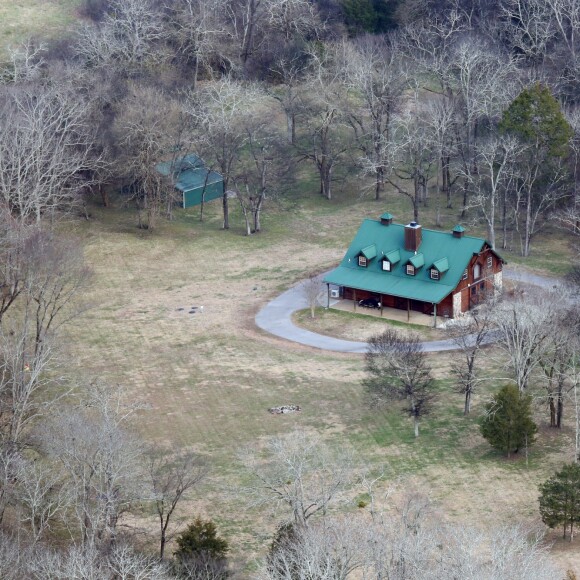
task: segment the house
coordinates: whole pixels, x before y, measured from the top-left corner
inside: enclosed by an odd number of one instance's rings
[[[181,192],[182,202],[182,207],[186,208],[198,205],[215,199],[222,198],[224,194],[223,177],[218,173],[207,169],[202,159],[193,154],[189,154],[175,161],[159,163],[155,168],[164,176],[172,178],[175,188]]]
[[[328,306],[332,297],[353,300],[355,309],[357,301],[373,298],[381,305],[381,314],[384,307],[415,311],[434,316],[456,317],[481,301],[484,295],[502,287],[503,258],[494,251],[486,240],[465,235],[465,229],[459,225],[447,232],[424,229],[416,221],[406,225],[394,224],[392,214],[384,213],[379,220],[368,219],[364,220],[339,266],[324,277],[328,290]]]

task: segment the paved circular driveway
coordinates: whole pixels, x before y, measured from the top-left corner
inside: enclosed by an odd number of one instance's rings
[[[367,342],[348,341],[322,335],[297,327],[292,320],[292,315],[295,311],[309,307],[305,299],[300,282],[274,299],[258,312],[255,320],[258,327],[278,337],[304,345],[330,351],[352,353],[365,353],[367,349]],[[547,288],[555,286],[559,283],[558,279],[545,277],[510,268],[504,268],[503,276],[508,279]],[[427,352],[435,352],[455,350],[459,347],[451,340],[422,342],[423,349]]]

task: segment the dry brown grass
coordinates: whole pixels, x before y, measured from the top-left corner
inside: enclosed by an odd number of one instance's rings
[[[432,419],[425,420],[421,437],[415,442],[407,419],[396,413],[369,410],[361,391],[362,357],[313,350],[268,336],[255,328],[252,318],[263,303],[308,273],[328,269],[338,261],[362,217],[375,217],[378,208],[372,202],[357,202],[322,214],[311,209],[283,212],[265,219],[265,233],[253,238],[219,230],[219,206],[211,207],[206,224],[198,223],[195,210],[180,216],[179,221],[147,236],[134,228],[135,216],[125,211],[102,212],[95,209],[95,219],[76,228],[86,241],[86,255],[96,275],[88,298],[94,308],[68,329],[77,376],[97,377],[124,385],[132,398],[145,401],[151,409],[142,413],[136,426],[145,439],[192,447],[212,457],[212,483],[192,497],[181,513],[184,519],[200,511],[216,520],[232,543],[235,557],[247,563],[265,547],[276,523],[266,512],[247,508],[237,489],[247,480],[238,459],[238,449],[295,428],[314,429],[333,446],[352,445],[360,461],[378,469],[386,465],[385,488],[399,477],[431,496],[449,520],[464,522],[512,522],[537,518],[537,484],[564,460],[560,441],[549,442],[532,455],[531,468],[497,457],[481,439],[473,418],[465,421],[461,415],[461,397],[450,394],[445,382],[440,385],[447,392]],[[446,381],[452,354],[430,355],[438,378]],[[271,416],[266,408],[282,404],[300,404],[303,410],[297,415]],[[190,307],[204,305],[204,313],[188,314]],[[474,400],[476,414],[484,394]]]
[[[9,47],[16,46],[27,38],[45,39],[59,36],[75,22],[76,10],[81,0],[0,0],[0,56]]]

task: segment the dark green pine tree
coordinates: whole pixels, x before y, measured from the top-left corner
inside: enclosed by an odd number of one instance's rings
[[[552,529],[563,524],[563,537],[566,538],[567,529],[570,529],[570,540],[573,540],[574,526],[580,519],[580,465],[576,463],[564,465],[562,469],[540,486],[540,512],[543,522]]]
[[[226,557],[228,550],[228,545],[227,541],[217,535],[217,530],[215,524],[209,520],[203,520],[198,516],[176,540],[178,547],[174,555],[179,558],[204,553],[209,555],[214,558],[219,559]]]
[[[573,134],[572,129],[562,113],[559,103],[553,96],[548,87],[538,83],[523,90],[504,113],[499,126],[501,132],[514,134],[524,141],[546,151],[548,157],[563,157],[567,155],[569,141]]]
[[[524,446],[529,446],[534,442],[537,431],[537,427],[532,418],[532,399],[530,395],[521,394],[515,385],[505,385],[485,407],[486,413],[480,425],[482,435],[493,447],[506,453],[509,459],[512,452],[516,452]]]
[[[340,4],[343,14],[343,19],[351,35],[355,35],[364,32],[375,32],[377,25],[377,20],[378,16],[373,5],[372,0],[340,0]]]

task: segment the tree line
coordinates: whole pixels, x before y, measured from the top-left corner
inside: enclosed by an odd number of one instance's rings
[[[471,2],[452,1],[415,3],[410,0],[396,3],[399,16],[387,34],[362,34],[355,15],[370,8],[381,11],[382,3],[366,1],[255,0],[146,2],[111,0],[85,1],[85,20],[72,35],[52,44],[29,41],[11,49],[1,71],[0,189],[4,203],[16,217],[35,219],[84,205],[88,193],[99,193],[107,206],[111,190],[121,190],[136,204],[141,226],[154,229],[160,216],[173,217],[176,171],[161,177],[155,166],[162,161],[176,162],[193,151],[224,177],[223,228],[229,228],[229,202],[238,203],[247,235],[261,230],[265,200],[286,194],[296,183],[301,162],[318,178],[320,195],[331,201],[336,180],[348,172],[361,178],[356,195],[369,194],[380,200],[388,189],[406,198],[417,221],[424,206],[435,205],[438,224],[443,211],[455,205],[462,217],[485,223],[491,244],[504,248],[519,244],[522,255],[528,255],[534,237],[550,219],[574,214],[578,178],[578,102],[580,71],[577,58],[580,21],[574,0]]]

